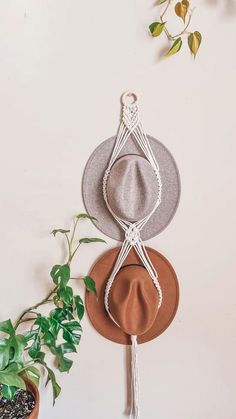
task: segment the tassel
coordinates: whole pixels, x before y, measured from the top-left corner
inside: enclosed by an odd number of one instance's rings
[[[137,351],[138,347],[137,340],[137,336],[133,335],[131,335],[131,340],[132,344],[131,349],[131,408],[130,419],[140,419],[140,414],[139,395],[139,384],[138,363],[138,356]]]

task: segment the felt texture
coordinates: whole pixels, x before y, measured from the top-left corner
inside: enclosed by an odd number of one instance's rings
[[[163,294],[163,303],[157,312],[157,304],[154,308],[154,302],[158,302],[158,294],[151,282],[149,275],[144,274],[146,268],[138,268],[143,270],[142,275],[143,281],[149,281],[145,284],[141,284],[141,280],[137,275],[137,271],[126,268],[121,268],[115,280],[110,292],[109,304],[116,321],[120,324],[121,328],[115,324],[106,311],[104,305],[104,294],[107,281],[113,269],[120,247],[117,247],[106,252],[95,264],[89,275],[95,280],[98,294],[98,299],[92,292],[86,292],[86,306],[89,317],[95,329],[102,335],[108,339],[117,343],[131,345],[130,332],[137,331],[143,333],[138,335],[137,340],[139,344],[149,341],[155,338],[165,331],[172,321],[176,313],[179,299],[179,289],[177,277],[173,268],[166,258],[154,249],[146,248],[151,261],[158,273],[159,280]],[[123,266],[134,264],[142,264],[134,249],[132,249],[123,264]],[[124,295],[125,287],[127,287],[131,295],[125,297],[125,302],[122,303],[121,299]],[[142,314],[142,305],[145,311],[145,320],[141,320]],[[140,290],[144,293],[141,297]],[[121,269],[125,269],[124,275]],[[120,278],[124,283],[119,282]],[[134,283],[134,289],[131,288]]]
[[[157,315],[158,309],[159,296],[156,288],[146,269],[142,266],[138,265],[127,265],[120,269],[115,278],[115,280],[110,292],[109,305],[110,311],[113,317],[123,331],[129,335],[141,335],[148,331],[151,327]]]
[[[116,240],[123,241],[124,237],[124,232],[110,213],[103,198],[102,185],[103,176],[110,160],[116,137],[112,137],[99,145],[91,155],[85,167],[82,184],[82,193],[85,207],[88,213],[96,217],[98,221],[93,221],[97,228],[106,235]],[[146,240],[156,236],[167,226],[172,219],[178,206],[180,195],[180,182],[179,173],[175,161],[170,153],[163,144],[152,137],[148,136],[149,141],[159,166],[162,182],[162,202],[156,210],[142,230],[141,235],[142,240]],[[143,153],[133,138],[129,138],[121,152],[119,158],[125,155],[133,154],[145,157]],[[138,188],[140,195],[140,199],[144,200],[145,192],[142,188]]]
[[[140,220],[150,214],[156,203],[158,195],[158,183],[157,178],[151,165],[146,158],[136,155],[126,155],[126,156],[119,158],[114,164],[109,175],[107,185],[107,192],[108,202],[113,212],[120,218],[131,222]]]

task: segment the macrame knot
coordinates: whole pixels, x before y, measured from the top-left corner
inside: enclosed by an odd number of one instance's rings
[[[131,246],[135,246],[141,240],[140,235],[140,231],[136,225],[132,223],[126,231],[125,236],[126,240],[130,243]]]
[[[110,173],[110,169],[106,169],[103,179],[103,181],[102,188],[104,197],[108,198],[107,197],[107,180]]]
[[[130,132],[134,131],[140,121],[139,120],[138,109],[137,105],[133,104],[135,105],[128,105],[130,106],[124,105],[123,108],[123,114],[122,119],[124,124]]]

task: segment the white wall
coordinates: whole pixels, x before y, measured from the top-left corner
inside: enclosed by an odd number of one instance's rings
[[[236,28],[235,0],[198,1],[192,28],[201,30],[204,40],[195,63],[186,51],[168,60],[159,60],[158,44],[165,45],[164,40],[150,39],[146,29],[157,13],[153,1],[131,0],[72,1],[54,0],[2,0],[0,6],[0,27],[1,157],[0,172],[1,210],[1,269],[0,318],[16,317],[22,309],[43,297],[50,286],[48,271],[53,264],[63,261],[59,240],[48,234],[53,227],[68,226],[70,216],[83,209],[80,186],[84,166],[90,154],[99,143],[115,133],[119,122],[119,97],[126,89],[133,89],[140,94],[143,121],[148,133],[158,138],[169,148],[177,160],[182,180],[181,203],[175,218],[165,231],[148,243],[164,254],[172,263],[178,275],[181,289],[181,301],[176,320],[160,338],[140,347],[142,419],[234,419],[236,415],[236,369],[235,365],[236,333],[235,232],[236,189],[235,156],[236,151],[235,94],[235,75],[236,65],[235,50]],[[40,419],[64,419],[68,413],[77,419],[121,419],[125,410],[125,349],[102,338],[84,319],[84,332],[77,363],[69,375],[57,376],[64,390],[55,407],[51,407],[51,391],[42,387]],[[75,267],[75,273],[87,273],[95,259],[103,253],[105,246],[83,247]],[[102,235],[90,224],[82,226],[84,234]],[[117,244],[109,239],[107,248]]]

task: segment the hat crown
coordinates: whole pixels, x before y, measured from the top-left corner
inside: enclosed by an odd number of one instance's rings
[[[141,265],[130,265],[122,267],[116,276],[113,286],[110,293],[109,305],[111,314],[122,330],[129,335],[141,335],[150,329],[156,318],[158,311],[158,304],[159,296],[151,278],[145,268]]]
[[[158,181],[154,171],[151,165],[147,159],[138,155],[125,155],[117,160],[112,167],[110,173],[107,183],[107,195],[109,204],[115,215],[124,220],[132,222],[140,220],[149,215],[155,206],[157,198],[158,188]]]

